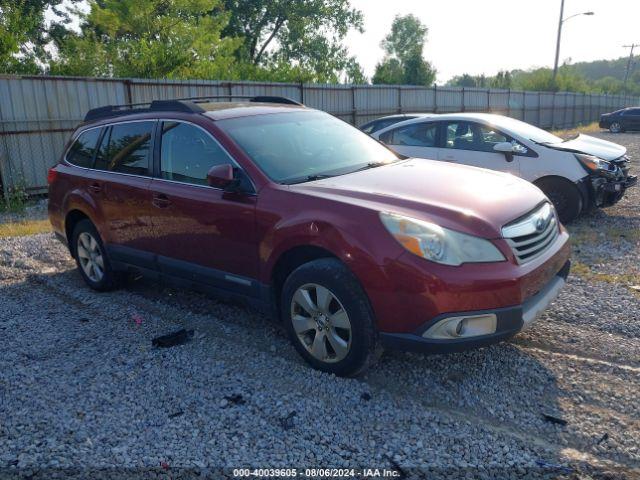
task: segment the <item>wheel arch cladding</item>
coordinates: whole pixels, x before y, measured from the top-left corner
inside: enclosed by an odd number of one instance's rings
[[[65,232],[69,249],[71,254],[74,255],[74,248],[72,240],[72,236],[76,225],[81,221],[85,219],[91,221],[90,217],[84,212],[78,209],[74,209],[66,213],[64,227],[65,225]]]
[[[278,257],[271,271],[271,289],[272,301],[276,312],[280,312],[280,299],[284,283],[290,274],[296,269],[302,265],[321,258],[333,258],[343,263],[334,253],[322,247],[311,245],[298,245],[285,251]]]

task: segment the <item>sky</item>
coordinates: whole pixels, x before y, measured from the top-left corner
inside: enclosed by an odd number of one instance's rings
[[[429,29],[424,55],[438,70],[437,83],[444,83],[452,77],[464,73],[493,75],[500,70],[524,69],[553,66],[561,0],[351,0],[351,5],[364,13],[364,34],[350,31],[345,43],[363,67],[369,78],[374,74],[376,64],[384,55],[379,43],[388,33],[395,15],[415,14]],[[579,16],[568,20],[563,24],[560,58],[561,63],[570,58],[572,63],[602,59],[615,59],[630,53],[621,46],[640,42],[640,0],[565,0],[565,18],[575,13],[594,11],[594,16]],[[640,56],[640,46],[635,51]]]

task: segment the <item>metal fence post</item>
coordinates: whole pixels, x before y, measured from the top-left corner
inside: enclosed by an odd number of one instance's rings
[[[487,112],[490,113],[491,113],[491,103],[490,98],[491,92],[491,88],[488,88],[487,91]]]
[[[399,113],[403,113],[402,110],[402,101],[401,99],[402,91],[400,86],[398,86],[397,89],[397,97],[398,107],[397,112]]]
[[[299,86],[300,96],[300,101],[303,105],[305,100],[304,97],[304,82],[300,82]]]
[[[511,117],[511,105],[510,101],[511,95],[511,89],[509,88],[507,92],[507,116]]]
[[[537,91],[537,127],[541,127],[542,122],[542,118],[541,93]]]
[[[465,87],[462,87],[461,94],[461,112],[465,112]]]
[[[356,100],[356,89],[355,85],[352,85],[351,89],[352,105],[352,122],[354,126],[357,126],[357,121]]]
[[[131,79],[124,79],[125,95],[125,99],[127,104],[131,104],[133,103],[132,92]]]
[[[437,86],[434,82],[433,88],[434,92],[434,100],[433,113],[437,113],[438,109],[437,94]]]

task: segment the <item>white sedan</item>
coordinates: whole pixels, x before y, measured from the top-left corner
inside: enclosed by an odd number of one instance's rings
[[[521,121],[500,115],[473,113],[458,113],[427,116],[401,122],[375,132],[371,135],[404,156],[432,159],[491,169],[513,174],[534,183],[548,196],[555,206],[561,221],[567,223],[574,219],[582,212],[594,207],[602,207],[612,205],[620,200],[626,189],[637,183],[637,177],[629,175],[629,159],[623,146],[582,134],[566,141],[548,132]]]

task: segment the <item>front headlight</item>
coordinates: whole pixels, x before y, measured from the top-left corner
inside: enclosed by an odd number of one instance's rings
[[[588,171],[595,172],[610,172],[612,168],[612,164],[607,161],[592,155],[582,154],[574,154],[578,160]]]
[[[456,266],[466,263],[495,262],[507,260],[494,244],[487,240],[477,237],[447,229],[435,224],[412,218],[390,213],[381,212],[380,217],[382,222],[387,229],[402,246],[412,253],[428,260],[442,264]]]

